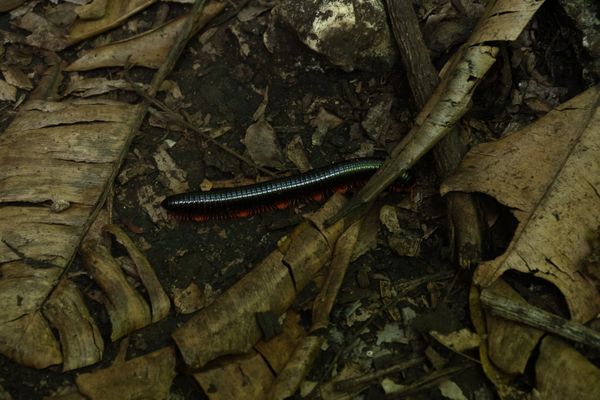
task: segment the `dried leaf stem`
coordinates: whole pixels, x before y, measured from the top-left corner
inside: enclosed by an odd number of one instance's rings
[[[537,329],[543,330],[573,341],[584,344],[600,350],[600,332],[590,328],[582,324],[562,318],[537,307],[518,303],[506,297],[501,296],[488,289],[483,289],[481,293],[481,302],[484,307],[488,309],[494,314],[498,316],[512,321],[516,321]]]

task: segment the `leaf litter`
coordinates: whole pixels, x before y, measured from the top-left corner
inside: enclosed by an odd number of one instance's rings
[[[0,301],[7,306],[0,315],[0,352],[19,362],[39,369],[62,362],[65,372],[100,361],[107,346],[75,281],[64,274],[101,201],[114,195],[106,192],[135,131],[138,108],[121,102],[94,99],[62,102],[35,101],[26,103],[0,138],[0,162],[10,166],[0,177],[0,219],[9,222],[0,224]],[[406,252],[410,230],[388,207],[343,232],[340,224],[327,228],[326,220],[342,207],[338,204],[302,223],[260,262],[255,256],[252,271],[240,275],[232,263],[231,273],[244,276],[209,304],[193,301],[200,310],[172,334],[187,366],[205,368],[192,374],[210,398],[284,398],[297,392],[320,392],[323,398],[343,398],[334,381],[361,375],[373,365],[359,358],[355,366],[350,360],[333,382],[310,381],[310,369],[333,341],[314,334],[330,327],[330,312],[340,305],[350,320],[370,328],[382,311],[368,305],[362,292],[345,293],[342,284],[350,261],[377,246],[378,214],[391,234],[386,244],[411,260],[421,254],[435,230],[420,224],[421,233]],[[457,173],[443,184],[443,193],[455,190],[484,192],[510,208],[520,224],[506,253],[477,267],[474,281],[481,286],[500,285],[499,276],[510,269],[532,272],[556,285],[566,298],[573,319],[584,322],[596,314],[599,302],[593,282],[577,268],[593,251],[591,237],[599,222],[595,212],[598,198],[597,87],[593,87],[551,111],[554,100],[543,99],[545,88],[534,83],[521,104],[539,113],[549,112],[540,120],[496,142],[474,147]],[[577,393],[578,397],[594,396],[595,387],[583,387],[583,382],[593,382],[598,370],[566,343],[480,309],[473,300],[471,310],[479,336],[489,338],[479,346],[483,368],[502,397],[515,392],[508,374],[522,374],[534,347],[542,343],[536,365],[536,390],[546,399]],[[415,129],[401,145],[420,155],[414,143],[429,149],[467,110],[476,85],[496,60],[497,49],[487,43],[515,40],[540,5],[498,0],[487,12],[468,42],[471,47],[457,52],[442,72],[442,84],[417,119]],[[111,241],[87,239],[81,248],[82,260],[102,290],[95,298],[104,304],[112,324],[111,341],[130,336],[132,331],[165,319],[171,306],[159,282],[166,272],[154,269],[124,231],[112,224],[106,228],[133,259],[127,276],[109,248]],[[175,373],[176,355],[172,346],[124,361],[127,338],[112,366],[76,376],[77,390],[91,398],[113,398],[118,395],[167,398]],[[268,139],[245,145],[255,163],[282,169],[283,156],[278,142],[292,144],[294,162],[302,169],[313,163],[302,147],[326,149],[356,116],[320,99],[313,104],[323,104],[312,134],[289,138],[273,129],[278,115],[270,113],[275,96],[270,81],[271,103],[265,95],[253,120],[267,125],[256,131]],[[108,66],[142,65],[159,68],[177,37],[186,28],[184,16],[146,33],[88,51],[67,69],[86,70]],[[185,191],[197,172],[184,173],[173,156],[194,141],[180,128],[178,138],[149,157],[137,155],[147,165],[156,162],[161,178],[157,186],[135,184],[154,168],[141,169],[124,183],[133,182],[139,201],[151,217],[153,224],[134,229],[142,237],[158,228],[174,229],[155,206],[157,193]],[[57,49],[115,27],[153,2],[127,2],[124,9],[77,11],[92,22],[78,21],[68,37],[50,25],[69,21],[31,13],[21,22],[35,31],[27,40],[31,44]],[[445,368],[445,359],[431,347],[426,353],[437,370],[408,385],[399,385],[387,377],[381,388],[396,394],[438,385],[443,397],[462,398],[461,388],[447,378],[465,369],[461,366]],[[299,325],[297,314],[287,311],[282,334],[267,342],[258,342],[266,332],[256,313],[262,310],[277,326],[280,316],[292,305],[310,311],[311,304],[295,304],[303,291],[314,285],[321,293],[314,304],[311,334]],[[362,125],[374,141],[364,149],[386,144],[388,126],[397,127],[393,102],[363,103]],[[361,278],[365,290],[375,280],[386,303],[384,314],[394,321],[409,320],[408,306],[399,311],[394,299],[403,291],[375,268]],[[233,33],[245,59],[252,57],[253,38],[237,22]],[[79,88],[90,95],[125,87],[124,80],[102,81]],[[265,16],[271,5],[251,6],[238,21],[251,24]],[[410,298],[413,303],[428,309],[440,301],[436,287],[428,284],[428,299]],[[557,385],[555,361],[585,372],[579,376],[566,374]],[[344,351],[386,351],[359,338]],[[209,19],[225,7],[224,2],[210,1],[205,10]],[[172,257],[189,266],[194,259],[181,252]],[[314,275],[336,253],[328,273]],[[507,350],[505,338],[523,337],[513,342],[518,350]],[[155,386],[147,387],[139,376],[156,377]],[[221,229],[216,236],[227,239],[234,231]],[[486,312],[487,327],[474,314]],[[368,387],[358,385],[349,392],[356,395]],[[206,232],[206,228],[177,228],[191,232]],[[475,344],[458,348],[452,351],[465,352]],[[336,349],[335,359],[349,355]],[[437,333],[441,344],[453,345]],[[402,150],[391,154],[401,161]],[[156,244],[143,247],[155,253]],[[49,70],[48,78],[57,77],[56,71]],[[408,338],[415,338],[407,322]],[[517,298],[508,289],[502,295]],[[346,295],[351,303],[339,301]],[[419,133],[431,129],[431,136]]]

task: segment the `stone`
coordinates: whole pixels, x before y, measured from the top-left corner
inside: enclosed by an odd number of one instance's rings
[[[398,55],[388,21],[385,8],[382,0],[320,0],[307,2],[301,1],[283,0],[274,11],[276,18],[295,32],[301,41],[314,51],[325,56],[332,63],[347,71],[352,71],[356,69],[374,72],[390,71],[397,59]]]

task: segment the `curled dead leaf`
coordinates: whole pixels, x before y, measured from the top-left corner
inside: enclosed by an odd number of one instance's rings
[[[76,285],[68,279],[63,279],[54,291],[49,299],[43,306],[43,314],[59,332],[63,354],[63,370],[67,371],[94,364],[103,358],[104,342],[97,326],[90,314]]]
[[[84,264],[92,277],[101,288],[106,299],[104,303],[109,315],[112,326],[111,339],[114,341],[137,329],[141,328],[150,324],[152,319],[149,306],[143,298],[131,285],[127,280],[116,260],[110,254],[107,248],[97,242],[89,240],[82,244],[81,250]]]
[[[0,214],[0,294],[2,298],[0,312],[0,352],[18,362],[38,369],[60,363],[63,359],[59,345],[42,310],[65,268],[73,258],[80,240],[89,225],[88,219],[93,211],[112,172],[112,167],[133,132],[131,126],[138,108],[127,104],[105,100],[87,100],[68,102],[31,101],[23,106],[13,121],[0,137]],[[69,354],[68,368],[91,361],[101,345],[92,338],[82,338],[82,342],[71,345],[80,346],[84,341],[93,347],[79,349]],[[70,313],[74,326],[87,323],[84,312]],[[68,205],[63,210],[46,207],[44,203]],[[62,323],[55,319],[57,328],[60,333]]]
[[[152,310],[152,323],[156,322],[164,318],[169,314],[170,308],[170,301],[163,289],[150,262],[124,231],[119,227],[115,225],[107,225],[105,228],[106,231],[113,235],[118,242],[125,247],[135,266],[137,274],[145,287],[149,298]]]
[[[566,298],[573,319],[584,322],[600,312],[600,297],[593,282],[580,271],[581,264],[590,250],[587,238],[600,224],[599,194],[600,188],[600,89],[597,85],[565,103],[532,124],[495,142],[478,145],[469,152],[454,175],[442,184],[442,193],[453,191],[476,191],[486,193],[511,208],[519,223],[511,243],[503,255],[478,267],[475,276],[476,282],[484,286],[490,285],[504,272],[511,269],[533,274],[556,285]]]
[[[318,230],[314,224],[305,221],[293,231],[289,238],[280,243],[279,249],[275,250],[253,268],[250,272],[214,301],[211,305],[200,311],[185,324],[176,330],[172,335],[187,365],[197,369],[212,360],[223,355],[244,353],[251,349],[260,338],[262,334],[256,319],[256,312],[270,312],[275,315],[281,315],[292,303],[296,296],[330,257],[332,250],[331,245],[341,232],[341,224],[335,224],[326,234]],[[315,220],[324,221],[340,209],[343,197],[334,195],[326,204],[324,208],[327,212],[316,213]]]

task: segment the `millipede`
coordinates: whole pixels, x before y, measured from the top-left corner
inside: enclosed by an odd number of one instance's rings
[[[166,197],[161,204],[169,213],[180,219],[188,219],[196,221],[205,221],[210,219],[243,218],[274,209],[284,209],[295,203],[308,199],[321,200],[328,194],[335,192],[346,192],[354,189],[361,185],[380,168],[384,160],[376,158],[362,158],[337,163],[287,177],[276,178],[268,181],[232,188],[220,188],[205,192],[199,191],[177,194]],[[410,172],[406,172],[395,186],[409,184],[412,179]]]

